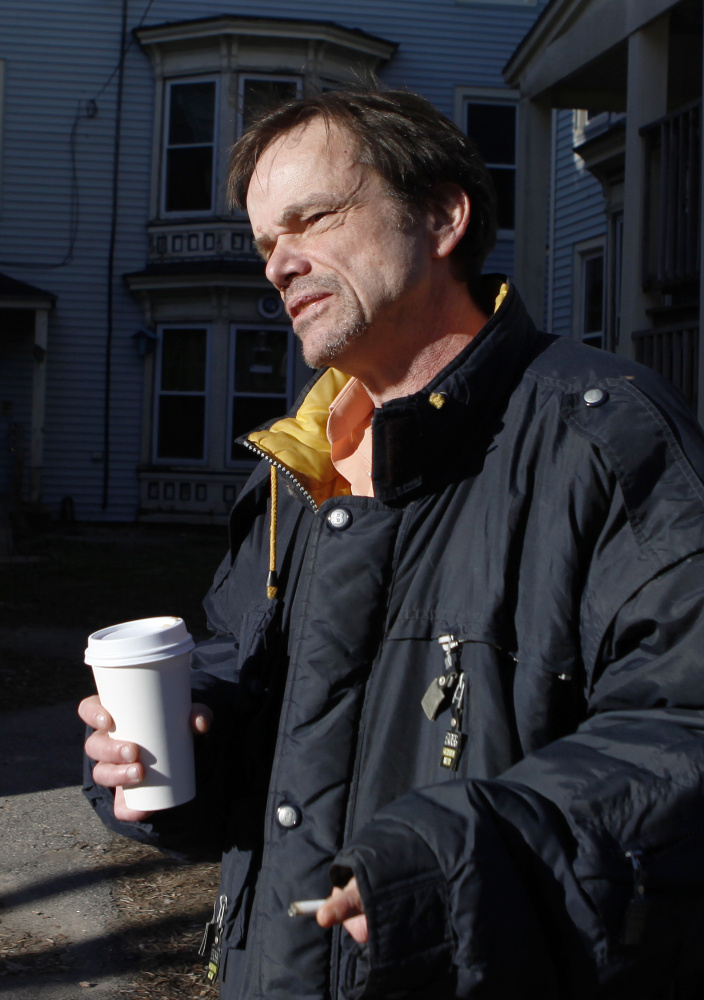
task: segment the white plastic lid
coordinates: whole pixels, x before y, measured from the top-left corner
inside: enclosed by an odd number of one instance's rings
[[[107,627],[90,635],[85,653],[85,662],[92,666],[120,667],[152,662],[190,652],[195,644],[182,618],[165,616],[138,620]]]

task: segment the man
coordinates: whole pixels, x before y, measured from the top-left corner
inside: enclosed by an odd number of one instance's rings
[[[119,787],[141,778],[136,746],[108,739],[109,716],[92,698],[81,705],[82,718],[97,730],[86,743],[96,767],[86,789],[106,820],[132,835],[182,852],[214,844],[225,853],[214,922],[224,937],[219,969],[225,1000],[364,997],[493,998],[690,997],[700,990],[704,861],[704,681],[703,668],[704,443],[679,396],[652,373],[624,360],[537,332],[510,284],[478,274],[495,235],[490,182],[469,141],[425,101],[406,93],[332,92],[284,105],[256,123],[234,151],[231,180],[235,200],[246,205],[269,279],[279,289],[308,364],[321,369],[290,415],[248,434],[247,445],[263,459],[232,511],[230,551],[205,602],[214,636],[194,654],[194,725],[198,738],[199,794],[192,804],[152,816],[127,811]],[[329,896],[331,877],[336,889],[314,919],[286,915],[291,901]]]

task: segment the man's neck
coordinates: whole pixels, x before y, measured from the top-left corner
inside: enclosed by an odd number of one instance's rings
[[[479,309],[466,291],[466,287],[462,286],[459,294],[451,294],[438,303],[438,308],[429,314],[425,322],[420,322],[418,317],[413,317],[380,357],[375,357],[373,366],[364,364],[345,366],[346,373],[357,376],[377,407],[390,400],[414,394],[422,389],[458,355],[474,338],[487,322],[488,316]]]

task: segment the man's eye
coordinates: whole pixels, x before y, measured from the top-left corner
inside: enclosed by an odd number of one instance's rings
[[[311,215],[308,219],[308,224],[314,224],[327,216],[333,214],[331,210],[325,210]]]

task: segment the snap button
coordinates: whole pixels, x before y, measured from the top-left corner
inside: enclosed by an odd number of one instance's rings
[[[285,828],[295,828],[301,823],[301,812],[294,806],[287,803],[282,803],[277,809],[276,817],[279,825]]]
[[[443,392],[432,392],[429,397],[429,403],[435,408],[439,410],[444,406],[447,400],[447,394]]]
[[[602,405],[608,398],[608,394],[606,391],[599,388],[591,388],[584,392],[583,399],[587,406],[592,407]]]
[[[352,518],[350,511],[345,508],[342,507],[334,509],[327,514],[327,521],[330,528],[337,531],[346,529],[351,524]]]

